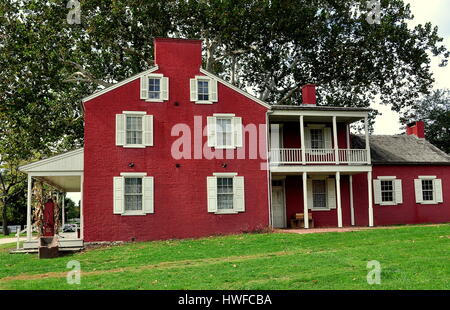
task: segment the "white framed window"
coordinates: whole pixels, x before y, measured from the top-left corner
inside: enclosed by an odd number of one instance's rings
[[[125,144],[128,145],[142,145],[143,143],[143,116],[141,115],[136,115],[130,114],[125,116],[126,127],[125,129],[126,135],[126,139]]]
[[[206,76],[197,76],[190,80],[190,101],[194,102],[197,104],[211,104],[218,101],[217,84],[217,80],[210,78]]]
[[[169,81],[167,77],[165,77],[161,74],[152,73],[141,77],[140,94],[140,98],[149,102],[162,102],[169,99]]]
[[[323,129],[317,128],[312,128],[310,129],[311,143],[311,148],[314,149],[323,149],[325,148],[325,144],[324,133]]]
[[[232,125],[233,117],[217,117],[216,120],[216,147],[219,148],[234,148],[233,139],[233,127]]]
[[[307,199],[308,209],[315,211],[328,211],[332,209],[336,209],[336,183],[334,178],[330,178],[326,176],[313,176],[307,180]]]
[[[420,176],[414,180],[415,189],[416,203],[423,204],[434,204],[443,203],[442,184],[442,180],[437,178],[436,176]]]
[[[153,146],[153,116],[141,111],[123,111],[123,114],[116,114],[116,145],[125,147],[126,148],[143,148],[149,146]]]
[[[213,116],[207,118],[208,144],[209,147],[214,147],[217,149],[232,149],[243,146],[242,119],[241,117],[237,117],[233,114],[213,114]]]
[[[245,201],[244,176],[238,176],[237,173],[213,173],[213,176],[207,176],[207,200],[208,212],[218,214],[235,214],[241,212],[245,212]]]
[[[327,209],[327,195],[326,180],[312,180],[312,184],[313,204],[313,209]]]
[[[153,177],[148,177],[146,173],[121,173],[121,176],[115,177],[113,179],[113,213],[123,215],[146,215],[144,214],[154,213],[154,181]]]
[[[374,203],[385,206],[403,204],[402,189],[402,180],[398,179],[394,176],[379,176],[377,179],[373,180]]]
[[[234,199],[233,186],[233,177],[217,177],[217,207],[219,211],[224,210],[233,210],[234,208],[233,197]]]
[[[143,208],[143,198],[142,181],[142,177],[125,177],[124,180],[125,189],[124,192],[124,208],[125,212],[130,211],[142,212]]]
[[[330,127],[327,127],[323,124],[308,124],[305,128],[305,142],[304,144],[306,149],[313,149],[311,150],[321,149],[321,150],[325,149],[332,150],[332,132]],[[315,154],[313,151],[311,154]]]

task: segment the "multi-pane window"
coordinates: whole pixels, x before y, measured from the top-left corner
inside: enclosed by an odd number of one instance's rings
[[[143,194],[142,187],[142,178],[125,178],[125,205],[124,207],[125,211],[138,211],[142,210],[142,198]]]
[[[209,81],[205,80],[198,80],[197,82],[197,86],[198,100],[201,101],[209,101]]]
[[[143,126],[142,121],[143,117],[141,116],[131,115],[127,115],[126,118],[126,144],[129,145],[139,145],[143,143],[142,137],[143,135]]]
[[[423,201],[432,201],[434,200],[433,187],[433,180],[422,180],[422,191]]]
[[[151,99],[160,99],[161,97],[161,79],[159,78],[149,78],[148,83],[148,98]]]
[[[228,210],[233,209],[233,178],[217,178],[217,209],[220,210]]]
[[[232,146],[232,133],[233,135],[232,126],[232,119],[230,118],[217,118],[216,120],[216,124],[217,146],[220,147]]]
[[[323,129],[310,129],[311,143],[311,148],[314,149],[323,149],[325,145]]]
[[[393,202],[394,200],[394,190],[393,181],[391,180],[383,180],[380,182],[381,190],[381,201],[384,202]]]
[[[326,209],[327,207],[327,194],[326,181],[324,180],[312,180],[313,205],[314,210],[315,209]]]

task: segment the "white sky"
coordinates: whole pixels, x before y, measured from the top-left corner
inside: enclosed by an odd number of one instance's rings
[[[439,35],[444,38],[443,44],[450,49],[450,20],[448,17],[450,10],[450,0],[405,0],[406,3],[410,3],[412,12],[414,16],[414,20],[410,24],[411,28],[418,24],[424,24],[427,22],[431,22],[435,26],[439,26]],[[395,134],[400,133],[399,127],[400,126],[398,113],[391,111],[390,106],[382,105],[378,103],[375,103],[371,106],[383,114],[377,117],[374,127],[374,134]],[[435,83],[434,88],[450,88],[450,65],[443,68],[438,67],[439,59],[435,58],[432,61],[432,72],[434,73]]]

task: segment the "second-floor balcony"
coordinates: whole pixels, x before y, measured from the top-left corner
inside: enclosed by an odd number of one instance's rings
[[[368,150],[364,149],[304,149],[304,153],[301,148],[272,148],[270,152],[270,163],[273,165],[283,165],[290,164],[294,165],[311,164],[341,164],[360,165],[369,164]]]

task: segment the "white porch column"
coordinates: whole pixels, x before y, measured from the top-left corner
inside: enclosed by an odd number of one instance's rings
[[[351,174],[349,177],[349,188],[350,202],[351,220],[351,225],[354,226],[355,224],[354,204],[353,197],[353,178]]]
[[[333,138],[334,144],[335,162],[337,164],[339,164],[339,158],[338,149],[339,151],[338,144],[337,131],[337,127],[336,116],[333,116]]]
[[[28,181],[27,198],[27,241],[31,241],[32,237],[31,218],[31,214],[32,210],[31,206],[32,200],[32,178],[30,174],[28,174],[28,178],[27,183]]]
[[[369,227],[373,227],[374,225],[373,207],[372,200],[372,173],[370,170],[367,174],[368,186],[368,205]]]
[[[84,174],[84,172],[81,176],[80,185],[81,196],[80,205],[80,238],[83,239],[84,239],[84,210],[84,206],[83,200],[84,202],[83,192]]]
[[[307,174],[305,171],[303,174],[303,198],[304,216],[304,223],[305,229],[308,229],[309,227],[309,222],[308,207],[308,203],[307,184]]]
[[[302,114],[300,117],[300,132],[301,144],[301,148],[302,164],[304,165],[306,164],[305,147],[306,147],[304,129],[304,117]]]
[[[342,218],[341,196],[340,175],[340,172],[336,172],[336,176],[335,174],[336,180],[336,189],[337,207],[338,225],[339,228],[343,227]]]
[[[62,193],[62,226],[64,229],[65,221],[65,201],[66,193]]]
[[[369,132],[368,117],[365,117],[364,121],[365,127],[365,144],[367,156],[367,163],[370,164],[371,162],[370,146],[369,139]]]

